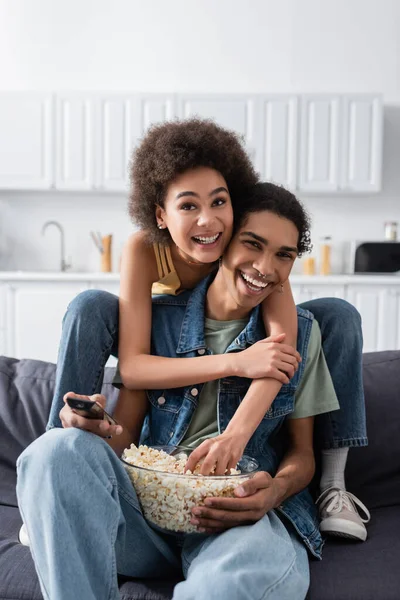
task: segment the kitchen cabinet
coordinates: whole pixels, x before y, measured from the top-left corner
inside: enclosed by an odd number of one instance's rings
[[[298,152],[297,148],[298,132],[298,98],[294,96],[262,96],[257,99],[259,106],[257,115],[259,124],[257,128],[259,139],[257,146],[259,150],[256,154],[256,165],[261,175],[261,179],[278,183],[291,190],[295,190],[297,185],[297,158]]]
[[[302,98],[300,141],[300,156],[299,187],[302,191],[327,192],[337,191],[339,186],[339,143],[341,108],[340,96],[306,96]]]
[[[343,191],[360,192],[378,192],[381,188],[382,153],[383,127],[383,118],[382,99],[376,96],[366,95],[359,95],[355,96],[344,96],[343,101],[342,136],[342,157],[340,186]]]
[[[364,342],[364,351],[368,351],[392,349],[400,349],[400,286],[385,286],[356,285],[354,284],[348,287],[347,299],[354,305],[361,314]]]
[[[301,191],[318,193],[329,192],[351,193],[366,192],[378,192],[381,188],[383,127],[383,108],[381,96],[357,94],[358,95],[308,95],[302,97],[300,140],[300,156],[298,187]]]
[[[372,95],[338,95],[216,94],[62,93],[54,95],[21,93],[16,94],[0,93],[0,189],[51,189],[108,192],[127,192],[129,182],[128,169],[132,151],[152,124],[177,117],[184,118],[195,116],[210,118],[242,136],[249,154],[262,179],[276,182],[291,189],[309,193],[343,193],[376,192],[381,189],[383,110],[381,97]]]
[[[96,141],[95,137],[96,121],[96,107],[91,94],[63,94],[56,97],[56,188],[62,190],[91,190],[95,188],[95,163]]]
[[[0,92],[0,189],[50,189],[54,184],[54,165],[53,161],[54,149],[54,120],[53,99],[52,94],[18,92]]]
[[[345,286],[338,284],[334,285],[314,284],[291,284],[294,299],[296,304],[298,304],[319,298],[335,297],[338,298],[345,298]]]

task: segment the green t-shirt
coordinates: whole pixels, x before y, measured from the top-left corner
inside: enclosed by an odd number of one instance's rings
[[[308,349],[308,353],[303,375],[295,394],[295,408],[288,418],[304,418],[335,410],[340,408],[323,352],[321,342],[321,336],[318,322],[314,320],[312,326]],[[181,441],[181,445],[195,448],[206,439],[219,435],[217,415],[218,380],[204,384],[200,395],[198,406],[194,414],[185,438]],[[215,353],[222,354],[243,329],[247,321],[243,320],[229,321],[218,321],[205,319],[205,343]]]

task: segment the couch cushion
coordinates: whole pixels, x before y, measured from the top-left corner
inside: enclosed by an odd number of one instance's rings
[[[400,506],[374,509],[371,515],[371,522],[368,528],[368,540],[364,543],[356,543],[343,540],[330,540],[324,545],[322,561],[311,560],[311,583],[307,600],[400,600],[400,571],[399,567],[400,545]]]
[[[363,372],[367,414],[367,429],[369,441],[368,447],[350,449],[346,473],[347,488],[356,495],[370,508],[396,505],[400,506],[400,351],[395,351],[382,352],[365,354]]]
[[[14,507],[0,506],[0,600],[43,600],[38,580],[29,548],[21,545],[18,541],[18,534],[22,521],[18,509]],[[158,580],[151,581],[145,580],[120,580],[121,600],[169,600],[172,596],[172,592],[174,585],[173,581]]]
[[[18,456],[30,443],[44,432],[54,391],[55,373],[55,364],[34,360],[19,360],[0,356],[0,473],[1,479],[0,504],[12,506],[17,506],[15,489],[16,483],[16,475],[15,466]],[[107,396],[107,409],[112,413],[117,397],[117,391],[112,385],[112,380],[115,369],[106,368],[102,392]]]

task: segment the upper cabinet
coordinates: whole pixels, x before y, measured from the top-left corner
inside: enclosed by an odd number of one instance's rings
[[[53,161],[54,149],[53,97],[49,94],[18,92],[14,93],[0,92],[0,188],[7,189],[50,189],[54,183]]]
[[[368,95],[324,95],[318,96],[308,95],[302,97],[300,145],[300,155],[298,189],[307,192],[340,192],[344,193],[363,192],[378,192],[381,188],[383,127],[383,109],[381,97]]]
[[[378,192],[381,188],[383,117],[382,99],[375,95],[343,95],[145,94],[64,93],[55,95],[20,93],[0,93],[0,189],[32,189],[89,190],[127,192],[129,179],[129,164],[133,148],[137,145],[150,125],[177,117],[184,118],[195,116],[210,118],[242,136],[249,154],[262,179],[276,182],[294,191],[299,190],[306,193],[341,193]]]
[[[342,139],[342,150],[343,156],[340,180],[340,186],[343,191],[367,192],[378,192],[381,188],[382,153],[383,131],[383,113],[382,98],[374,96],[361,96],[347,96],[343,98]]]

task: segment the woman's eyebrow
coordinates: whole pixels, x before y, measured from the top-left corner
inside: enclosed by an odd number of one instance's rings
[[[194,197],[199,198],[200,196],[196,192],[190,191],[183,191],[179,193],[178,193],[175,199],[177,200],[183,197]],[[228,191],[225,187],[221,186],[213,190],[209,193],[209,196],[212,196],[216,194],[221,192],[225,192],[228,193]]]

